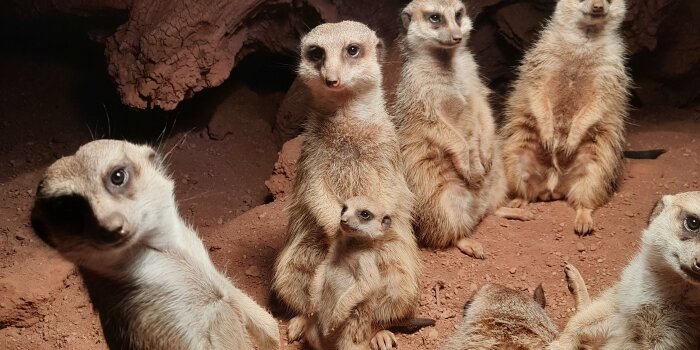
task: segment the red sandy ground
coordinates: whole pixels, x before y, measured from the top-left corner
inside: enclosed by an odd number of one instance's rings
[[[485,282],[499,283],[529,291],[542,282],[548,301],[547,311],[561,327],[573,312],[573,304],[564,285],[562,267],[565,261],[573,262],[583,273],[594,295],[614,282],[621,269],[638,248],[639,234],[655,201],[661,194],[697,190],[700,161],[700,110],[659,109],[633,112],[629,128],[628,149],[666,148],[669,152],[656,160],[628,160],[619,191],[608,204],[594,213],[596,233],[580,239],[573,232],[573,211],[563,202],[531,204],[538,219],[528,222],[509,221],[494,217],[487,217],[474,234],[487,250],[487,260],[473,260],[454,249],[442,251],[421,250],[424,270],[421,280],[420,314],[437,319],[437,327],[424,329],[414,335],[399,335],[400,349],[436,348],[450,335],[461,318],[462,305]],[[0,306],[0,349],[105,349],[98,320],[72,265],[63,261],[34,237],[27,220],[37,182],[45,167],[58,156],[73,153],[80,143],[90,139],[82,125],[70,126],[77,106],[52,97],[52,90],[24,93],[42,84],[17,79],[18,85],[0,90],[0,108],[6,108],[1,112],[18,111],[25,118],[5,119],[0,137]],[[184,133],[176,133],[165,142],[164,149],[170,149],[180,139],[183,144],[174,148],[170,162],[182,214],[198,228],[216,264],[227,272],[235,284],[265,305],[268,301],[272,263],[283,242],[286,223],[285,198],[260,206],[266,193],[262,183],[271,172],[276,146],[261,139],[260,132],[268,130],[252,121],[222,141],[213,141],[196,131],[183,139]],[[59,74],[49,62],[36,69],[48,74]],[[434,289],[435,284],[443,284],[438,305]],[[280,334],[286,334],[286,320],[280,319]],[[5,69],[0,76],[12,78],[12,71]],[[300,344],[290,344],[283,349],[301,349]]]

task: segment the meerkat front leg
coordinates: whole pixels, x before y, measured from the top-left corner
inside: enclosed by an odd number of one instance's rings
[[[484,174],[484,170],[481,166],[474,168],[470,158],[470,150],[467,141],[457,134],[456,130],[450,127],[441,125],[443,123],[436,123],[433,127],[440,130],[434,130],[431,128],[425,130],[427,141],[432,144],[437,145],[447,156],[450,160],[459,176],[467,183],[469,187],[477,187],[481,184]],[[450,135],[449,140],[444,135]]]
[[[565,149],[566,153],[570,155],[575,153],[584,137],[586,136],[590,128],[599,122],[603,117],[600,103],[597,103],[584,107],[573,117],[572,121],[573,121],[566,140]]]
[[[363,273],[360,279],[341,295],[338,299],[334,307],[329,320],[322,325],[323,334],[326,335],[337,328],[344,321],[348,319],[353,309],[364,300],[368,299],[369,296],[380,287],[380,277],[379,272],[374,261],[370,263],[366,263],[360,268]]]
[[[371,340],[370,343],[373,350],[390,350],[395,348],[398,344],[395,335],[391,331],[385,330],[379,330],[374,336]]]
[[[541,143],[547,150],[551,151],[555,149],[554,128],[554,117],[549,99],[546,95],[544,89],[540,88],[535,90],[531,90],[529,91],[537,91],[529,94],[530,108],[535,118]]]

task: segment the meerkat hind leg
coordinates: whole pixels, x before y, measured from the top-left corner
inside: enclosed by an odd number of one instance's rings
[[[570,292],[574,298],[577,311],[582,309],[591,304],[591,300],[585,282],[582,276],[575,266],[571,265],[573,264],[566,263],[564,271],[565,271],[567,286]]]
[[[458,240],[456,245],[458,249],[467,255],[479,259],[485,259],[485,255],[483,247],[479,242],[473,239],[469,238],[462,238]]]

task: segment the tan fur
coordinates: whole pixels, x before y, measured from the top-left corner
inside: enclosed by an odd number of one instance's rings
[[[366,197],[360,196],[346,200],[343,207],[339,230],[336,236],[330,238],[331,242],[329,252],[324,261],[317,269],[312,287],[312,303],[317,311],[312,319],[312,325],[307,330],[307,340],[317,350],[332,349],[365,348],[369,349],[370,337],[375,331],[371,314],[375,307],[375,302],[382,293],[393,286],[384,284],[383,268],[379,265],[384,247],[387,243],[397,239],[396,235],[389,231],[391,224],[391,218],[381,205]]]
[[[100,316],[107,344],[114,349],[249,349],[280,349],[278,323],[271,315],[235,286],[213,265],[203,244],[196,234],[179,216],[173,194],[174,185],[153,150],[147,146],[139,146],[122,141],[100,140],[83,145],[74,155],[59,159],[48,168],[39,186],[31,223],[40,237],[81,268],[92,301]]]
[[[378,261],[385,270],[385,283],[392,286],[377,299],[372,318],[379,325],[414,316],[417,307],[420,267],[415,239],[412,232],[411,213],[414,200],[404,178],[398,143],[394,127],[386,111],[381,86],[382,78],[378,57],[379,40],[373,31],[358,22],[346,22],[319,25],[302,39],[299,76],[313,93],[313,111],[309,116],[289,209],[289,221],[286,244],[276,260],[273,283],[273,288],[281,300],[298,316],[290,320],[288,335],[290,341],[297,339],[302,335],[308,321],[306,317],[314,312],[311,301],[310,286],[316,269],[326,257],[332,237],[338,232],[341,203],[350,198],[362,195],[372,197],[392,215],[391,234],[397,238],[386,244]],[[351,45],[359,47],[358,57],[351,57],[348,52]],[[314,50],[322,49],[323,55],[314,55]]]
[[[500,206],[505,199],[506,187],[492,113],[487,99],[489,92],[479,78],[476,63],[464,44],[471,29],[471,22],[462,3],[458,0],[415,0],[406,6],[402,13],[405,32],[401,40],[402,55],[404,60],[394,108],[399,125],[399,135],[409,186],[417,198],[416,218],[418,239],[424,245],[437,248],[457,246],[465,253],[478,258],[484,258],[483,249],[479,243],[467,237],[486,214]],[[428,17],[431,13],[440,16],[440,24],[432,24]]]
[[[487,284],[480,289],[469,304],[465,307],[464,318],[455,333],[444,346],[442,350],[539,350],[543,349],[556,338],[558,331],[556,326],[544,311],[544,297],[542,289],[538,287],[536,294],[540,291],[541,305],[532,297],[518,291],[495,284]]]
[[[624,123],[627,113],[629,78],[626,71],[624,49],[619,27],[625,12],[625,0],[559,0],[553,16],[532,48],[527,52],[519,69],[519,76],[507,101],[505,111],[506,122],[502,130],[504,138],[504,161],[509,190],[513,199],[511,206],[518,207],[532,201],[566,199],[576,211],[575,231],[580,234],[590,233],[593,228],[592,211],[607,201],[614,190],[621,170],[621,159],[624,140]],[[599,6],[603,7],[604,17],[594,19],[586,14]]]
[[[572,275],[571,268],[567,266],[567,277],[570,285],[575,285],[572,291],[585,292],[583,298],[573,292],[577,305],[577,312],[570,320],[558,340],[550,345],[550,350],[563,349],[575,350],[583,346],[593,349],[638,349],[642,350],[681,349],[700,349],[700,330],[697,326],[700,318],[700,192],[688,192],[670,196],[665,196],[660,200],[651,216],[649,225],[642,233],[642,243],[640,251],[623,271],[620,281],[591,303],[587,304],[587,290],[576,270]]]

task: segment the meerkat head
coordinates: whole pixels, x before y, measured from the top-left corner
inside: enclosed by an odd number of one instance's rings
[[[674,195],[665,195],[656,204],[649,218],[649,224],[642,234],[643,247],[650,250],[651,254],[670,267],[689,282],[700,285],[700,192],[687,192]]]
[[[342,234],[349,236],[366,237],[372,239],[377,238],[383,235],[384,231],[390,227],[391,223],[391,217],[385,214],[383,209],[380,205],[366,197],[358,196],[346,200],[342,208],[340,225]]]
[[[626,9],[625,0],[559,0],[555,10],[555,17],[562,21],[565,26],[576,26],[585,28],[594,27],[603,27],[611,23],[617,25],[623,20]]]
[[[382,82],[382,74],[379,60],[384,46],[373,30],[360,22],[345,21],[337,23],[328,23],[317,26],[302,38],[300,48],[301,56],[298,73],[303,82],[315,93],[326,95],[333,94],[357,94],[380,86]]]
[[[413,49],[425,48],[430,49],[455,49],[464,45],[472,28],[472,23],[467,15],[465,5],[459,0],[414,0],[402,10],[401,17],[405,35],[404,43]]]
[[[156,153],[152,148],[114,140],[97,140],[84,145],[73,155],[59,159],[47,169],[38,187],[32,215],[32,225],[38,236],[72,262],[89,269],[98,269],[101,264],[107,265],[121,253],[168,221],[175,207],[173,194],[174,184],[166,174]]]

